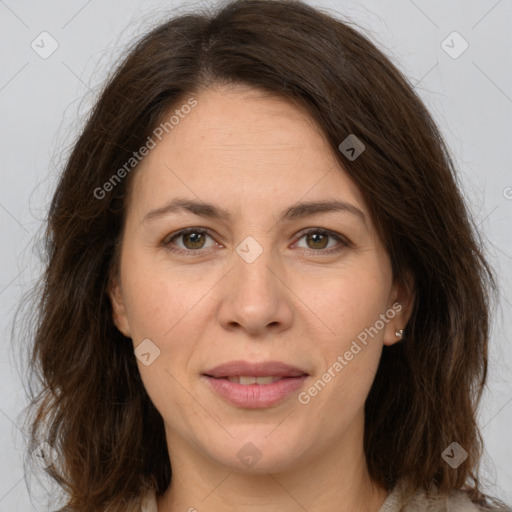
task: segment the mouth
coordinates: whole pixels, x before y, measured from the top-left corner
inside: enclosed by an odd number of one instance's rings
[[[298,377],[309,374],[306,371],[298,367],[287,364],[283,362],[277,361],[250,362],[241,360],[237,360],[221,364],[207,371],[203,374],[209,377],[218,378],[232,378],[239,379],[238,382],[243,384],[245,379],[247,384],[251,384],[256,383],[246,379],[267,379],[258,383],[265,384],[271,383],[270,379]]]
[[[215,376],[205,374],[205,376],[217,379],[224,379],[230,382],[242,385],[251,385],[255,384],[260,385],[268,385],[283,379],[292,379],[298,377],[288,376],[283,377],[279,376],[236,376],[214,377]]]
[[[226,402],[237,407],[253,409],[271,407],[281,402],[303,386],[309,374],[300,368],[276,361],[253,363],[242,361],[233,361],[218,366],[202,374],[203,378],[211,389]]]

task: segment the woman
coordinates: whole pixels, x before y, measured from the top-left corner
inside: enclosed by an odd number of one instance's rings
[[[506,506],[483,493],[477,476],[482,444],[475,413],[486,378],[489,294],[496,286],[457,184],[454,166],[436,125],[406,79],[370,41],[348,25],[300,2],[248,0],[228,2],[213,15],[185,15],[161,24],[135,45],[107,84],[68,160],[51,204],[47,235],[48,259],[31,362],[34,373],[39,367],[44,386],[33,400],[32,451],[44,440],[55,455],[46,469],[69,495],[66,510],[173,512],[180,510],[339,511],[486,510]]]

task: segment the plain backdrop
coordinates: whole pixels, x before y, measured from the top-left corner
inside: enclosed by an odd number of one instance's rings
[[[12,317],[22,294],[30,288],[42,269],[35,237],[41,232],[52,190],[69,150],[105,79],[130,41],[174,12],[216,3],[127,0],[50,0],[43,2],[20,0],[0,0],[0,40],[1,46],[0,89],[0,260],[0,344],[0,511],[48,511],[43,488],[47,481],[24,469],[23,407],[27,404],[21,378],[16,369],[13,353],[18,352],[20,340],[11,341]],[[308,2],[331,10],[335,15],[355,21],[376,44],[407,75],[439,125],[454,156],[469,205],[486,241],[488,256],[499,278],[501,297],[493,319],[489,382],[478,417],[486,447],[482,468],[487,490],[512,504],[512,446],[509,429],[512,424],[511,346],[512,320],[512,170],[511,136],[512,114],[512,0],[455,1],[437,0],[366,0],[362,2],[343,0]],[[30,484],[32,500],[26,485]]]

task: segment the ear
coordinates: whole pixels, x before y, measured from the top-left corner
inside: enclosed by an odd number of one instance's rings
[[[108,293],[112,307],[113,317],[113,321],[119,331],[127,337],[131,337],[131,334],[128,321],[125,302],[118,274],[109,280]]]
[[[405,335],[406,326],[412,314],[416,295],[414,279],[411,273],[407,272],[404,280],[397,280],[393,286],[386,314],[389,320],[385,327],[384,336],[384,345],[389,346],[401,341]],[[401,337],[396,335],[399,330],[405,331]]]

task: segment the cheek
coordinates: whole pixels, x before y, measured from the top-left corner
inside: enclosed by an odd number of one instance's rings
[[[198,303],[202,294],[196,293],[195,287],[186,286],[175,272],[164,273],[152,271],[149,265],[145,268],[134,259],[125,269],[125,276],[123,283],[125,290],[128,316],[135,350],[143,340],[149,339],[157,349],[150,345],[151,363],[147,366],[138,358],[137,363],[142,381],[147,392],[155,406],[165,419],[176,425],[183,425],[182,411],[187,411],[187,421],[193,421],[197,412],[190,405],[190,396],[185,390],[186,374],[194,347],[194,340],[190,335],[194,318],[194,304]],[[158,354],[153,360],[153,354]]]
[[[339,273],[316,293],[313,297],[315,303],[314,310],[319,312],[319,316],[327,328],[322,330],[328,334],[316,338],[322,354],[323,366],[319,371],[318,394],[324,397],[320,400],[327,408],[332,407],[339,412],[349,404],[356,409],[363,404],[372,383],[379,364],[383,343],[385,322],[381,319],[381,315],[386,313],[387,302],[390,290],[389,275],[385,272],[381,272],[379,265],[375,264],[370,268],[352,269]]]
[[[151,264],[149,257],[145,262],[140,262],[135,259],[125,266],[123,280],[128,316],[134,340],[149,338],[165,343],[189,322],[194,309],[201,301],[208,289],[209,283],[187,278],[186,274],[159,265]]]
[[[314,294],[309,295],[315,311],[319,311],[319,315],[328,327],[332,336],[340,340],[342,345],[357,337],[361,333],[373,326],[379,319],[381,314],[385,313],[390,291],[390,285],[386,274],[375,270],[351,268],[344,272],[338,273],[323,284],[322,288]]]

